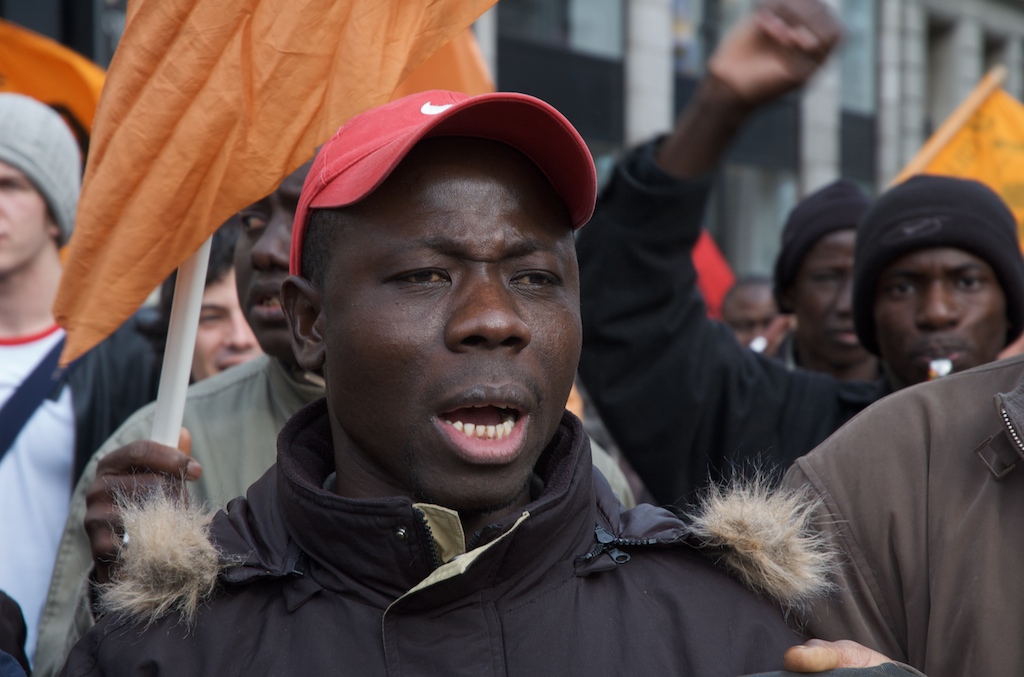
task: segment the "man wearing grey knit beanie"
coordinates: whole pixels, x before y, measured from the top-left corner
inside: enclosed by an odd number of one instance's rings
[[[25,654],[32,655],[36,632],[71,494],[78,474],[92,452],[128,415],[154,397],[153,353],[143,337],[128,325],[65,371],[56,368],[65,333],[56,323],[51,310],[62,274],[60,249],[71,236],[81,184],[81,158],[78,143],[60,115],[44,104],[20,94],[0,93],[0,516],[0,543],[8,556],[0,557],[0,587],[20,604],[28,629]]]

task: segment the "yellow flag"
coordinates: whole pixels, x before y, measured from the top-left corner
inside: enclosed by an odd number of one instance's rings
[[[1008,72],[1005,66],[997,65],[989,71],[970,94],[962,101],[894,180],[892,184],[899,183],[915,174],[938,174],[973,179],[984,183],[1001,196],[1014,214],[1018,224],[1018,235],[1024,247],[1024,106],[1000,88]]]
[[[154,287],[193,252],[234,212],[272,192],[282,178],[302,164],[349,117],[388,100],[404,77],[494,4],[495,0],[230,0],[134,0],[129,3],[125,30],[107,75],[96,118],[76,224],[54,312],[69,336],[61,362],[66,364],[106,337],[135,311]]]
[[[1024,221],[1024,106],[1002,89],[992,93],[960,130],[926,167],[926,173],[948,175],[974,179],[986,184],[1002,197],[1017,218],[1019,231],[1024,241],[1024,230],[1020,229]]]

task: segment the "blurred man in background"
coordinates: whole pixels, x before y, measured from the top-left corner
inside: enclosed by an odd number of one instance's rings
[[[190,382],[195,383],[261,355],[262,351],[239,302],[236,280],[234,255],[240,228],[237,218],[232,218],[213,234],[190,374]],[[173,301],[177,270],[161,285],[157,318],[146,328],[158,355],[162,359]]]
[[[778,307],[772,293],[772,284],[770,279],[762,276],[748,276],[739,279],[727,292],[721,306],[722,321],[731,328],[741,345],[752,348],[761,353],[767,346],[766,336],[779,314]],[[760,341],[754,343],[760,337]]]
[[[775,355],[790,368],[798,367],[829,374],[840,380],[876,380],[880,375],[877,358],[861,345],[854,328],[852,298],[855,241],[857,224],[870,206],[870,201],[860,188],[850,181],[837,180],[806,197],[791,212],[783,229],[781,245],[774,272],[774,294],[782,312],[792,314],[794,327],[783,339]]]

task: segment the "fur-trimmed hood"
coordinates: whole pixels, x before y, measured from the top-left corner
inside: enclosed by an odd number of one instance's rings
[[[773,487],[767,479],[757,478],[720,486],[712,486],[703,493],[698,508],[685,517],[691,534],[706,554],[714,559],[756,593],[777,601],[788,611],[803,609],[832,590],[831,580],[837,561],[836,550],[825,535],[813,528],[812,519],[820,499],[812,499],[806,491]]]
[[[775,601],[787,612],[804,607],[831,590],[830,576],[835,558],[832,548],[809,526],[815,504],[803,493],[771,488],[764,481],[753,481],[712,488],[705,494],[698,508],[686,515],[681,523],[666,510],[645,504],[621,513],[609,545],[629,551],[644,541],[652,545],[683,541],[701,551],[758,595]],[[258,542],[246,556],[221,552],[210,537],[210,525],[216,513],[187,505],[180,499],[156,492],[142,502],[123,506],[123,522],[130,539],[119,553],[120,568],[116,581],[105,587],[101,599],[105,611],[134,617],[138,622],[151,623],[170,612],[177,612],[189,624],[200,605],[211,596],[226,576],[233,582],[261,575],[276,575],[291,570],[297,557],[257,552]],[[642,538],[636,526],[645,525]],[[659,524],[652,531],[652,518]]]
[[[576,577],[586,577],[620,566],[644,570],[646,564],[627,564],[634,554],[653,549],[692,548],[703,553],[760,596],[775,601],[786,611],[806,604],[826,590],[831,557],[809,523],[814,506],[798,494],[769,491],[764,481],[707,492],[699,511],[681,519],[666,509],[644,504],[625,511],[600,473],[593,473],[588,440],[579,420],[568,413],[535,467],[537,487],[533,501],[476,534],[464,535],[457,512],[399,497],[370,500],[347,499],[325,488],[334,470],[329,418],[323,399],[300,410],[280,434],[278,463],[250,488],[245,498],[237,498],[218,514],[195,509],[164,493],[150,494],[141,505],[125,505],[122,513],[128,544],[121,549],[119,570],[101,598],[107,611],[149,624],[175,610],[187,623],[219,586],[242,586],[260,580],[302,577],[309,566],[320,585],[352,595],[359,588],[369,605],[388,604],[440,579],[457,577],[469,588],[524,584],[561,563],[571,563]]]

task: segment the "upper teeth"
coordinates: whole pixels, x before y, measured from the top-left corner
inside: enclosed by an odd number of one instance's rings
[[[515,424],[514,417],[511,413],[503,413],[503,422],[496,425],[477,425],[460,421],[452,421],[445,419],[445,422],[469,437],[492,439],[500,439],[510,434]]]

